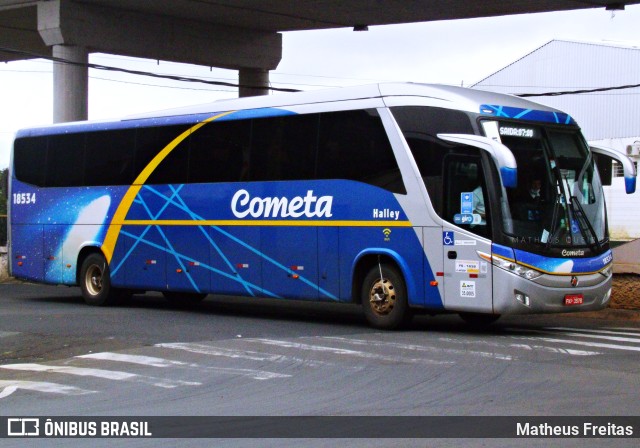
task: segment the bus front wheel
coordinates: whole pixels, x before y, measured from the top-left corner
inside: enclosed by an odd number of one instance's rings
[[[375,328],[391,330],[399,328],[408,323],[412,316],[408,304],[407,291],[403,277],[393,265],[381,264],[373,267],[368,273],[364,279],[361,298],[363,310],[367,321]]]
[[[101,306],[111,305],[117,302],[119,297],[116,290],[111,287],[110,274],[108,263],[102,254],[96,253],[92,253],[85,258],[81,266],[80,279],[80,285],[83,297],[86,303],[90,305]]]

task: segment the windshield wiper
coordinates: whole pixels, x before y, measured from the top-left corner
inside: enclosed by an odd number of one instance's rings
[[[573,221],[575,221],[577,225],[581,235],[585,242],[587,244],[593,249],[594,245],[599,252],[601,249],[601,244],[593,227],[589,221],[584,210],[581,205],[579,200],[576,196],[571,194],[569,182],[565,176],[564,180],[566,184],[566,189],[568,197],[567,203],[571,212],[569,218],[573,218],[569,223],[571,229],[573,232]]]

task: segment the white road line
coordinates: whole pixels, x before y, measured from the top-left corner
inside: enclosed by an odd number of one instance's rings
[[[266,371],[262,370],[249,369],[241,368],[228,368],[208,366],[203,368],[207,370],[211,370],[217,372],[226,374],[247,376],[257,380],[266,380],[282,378],[288,378],[292,377],[292,375]]]
[[[389,356],[366,352],[339,348],[316,345],[287,341],[267,339],[252,339],[248,338],[243,341],[285,348],[293,348],[293,349],[328,353],[363,359],[371,359],[392,362],[397,362],[411,364],[446,365],[454,364],[456,362],[450,361],[443,361],[418,358],[410,358],[398,356]]]
[[[624,342],[635,343],[640,344],[640,339],[615,336],[611,336],[579,330],[575,331],[572,329],[567,329],[567,331],[562,331],[560,334],[568,336],[607,340],[619,342]],[[553,334],[553,332],[542,330],[533,330],[533,332],[543,334]]]
[[[203,344],[191,343],[160,343],[154,345],[156,347],[180,350],[198,354],[203,354],[209,356],[217,356],[251,360],[264,362],[265,361],[278,361],[281,357],[277,355],[261,355],[256,352],[246,352],[239,350],[224,349]],[[226,368],[211,366],[202,366],[195,364],[190,364],[191,367],[197,367],[222,373],[247,376],[257,380],[264,380],[280,378],[290,378],[292,375],[261,370],[241,368]]]
[[[353,345],[386,347],[395,348],[402,350],[409,350],[433,353],[442,353],[464,355],[472,355],[484,357],[501,360],[513,360],[513,356],[504,354],[478,351],[472,351],[419,345],[398,343],[392,342],[374,341],[336,337],[323,337],[321,339],[334,340]]]
[[[312,367],[323,366],[333,366],[335,363],[289,356],[280,354],[274,354],[238,349],[231,349],[195,343],[161,343],[155,345],[156,347],[167,348],[186,351],[191,353],[207,355],[208,356],[225,357],[235,359],[241,359],[253,361],[267,362],[296,363]]]
[[[634,341],[640,343],[640,333],[635,333],[623,331],[600,330],[586,329],[581,329],[561,327],[547,327],[543,330],[551,330],[564,332],[571,332],[575,334],[581,333],[585,333],[585,336],[590,336],[591,334],[606,335],[632,336],[634,336],[639,339],[629,339],[630,341]]]
[[[517,348],[534,351],[544,351],[552,353],[556,353],[565,354],[576,356],[589,356],[600,355],[600,352],[589,351],[569,349],[555,347],[535,345],[521,344],[509,344],[510,347]]]
[[[607,328],[602,328],[606,330],[619,331],[625,331],[634,333],[640,335],[640,328],[620,327],[605,327]]]
[[[256,352],[232,349],[221,348],[204,344],[192,343],[160,343],[155,345],[155,347],[167,348],[181,350],[193,353],[207,355],[250,360],[263,362],[266,361],[275,362],[282,356],[278,355],[266,354]]]
[[[21,334],[18,332],[12,332],[4,331],[0,331],[0,337],[6,337],[15,336]]]
[[[171,380],[144,376],[127,372],[68,366],[55,366],[25,363],[26,364],[18,364],[0,365],[0,368],[10,370],[40,372],[50,372],[62,374],[67,374],[79,376],[84,376],[117,381],[136,381],[152,385],[157,387],[170,388],[174,388],[180,386],[189,386],[202,385],[198,382],[190,382],[178,380]]]
[[[578,356],[589,356],[600,355],[600,352],[568,349],[547,346],[524,344],[513,344],[509,343],[505,344],[483,340],[473,341],[473,344],[482,345],[492,347],[501,348],[510,347],[514,348],[534,351],[534,350]],[[457,339],[440,337],[439,340],[445,342],[459,344],[469,344],[469,342]],[[519,339],[532,339],[537,340],[537,338],[515,337]]]
[[[94,359],[137,364],[163,368],[175,366],[182,366],[187,365],[187,363],[154,357],[106,352],[99,353],[95,353],[77,356],[75,358]]]
[[[633,351],[640,352],[640,346],[630,346],[592,342],[581,341],[569,339],[560,339],[544,337],[535,337],[515,336],[513,337],[517,339],[538,340],[549,342],[557,343],[578,345],[592,347],[607,348],[619,350]]]
[[[18,389],[24,389],[34,391],[67,395],[82,395],[96,393],[96,391],[87,390],[71,386],[47,382],[39,382],[15,380],[0,380],[0,399],[10,395]]]

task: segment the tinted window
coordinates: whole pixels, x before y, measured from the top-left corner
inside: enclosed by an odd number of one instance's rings
[[[319,148],[318,155],[317,177],[321,179],[349,179],[363,182],[383,188],[396,193],[406,193],[399,169],[387,136],[379,116],[375,110],[357,110],[322,114],[320,118]]]
[[[443,216],[443,163],[445,155],[454,148],[454,146],[436,137],[438,133],[475,134],[470,119],[464,112],[438,108],[412,106],[392,107],[393,114],[410,148],[428,192],[434,208],[439,215]]]
[[[47,137],[37,137],[33,138],[22,138],[15,141],[14,146],[14,165],[15,175],[18,180],[38,186],[44,186],[46,170],[47,150],[47,145],[48,141]]]
[[[250,167],[250,180],[280,180],[309,179],[314,177],[314,168],[317,143],[317,129],[318,117],[316,113],[309,115],[297,115],[254,120],[252,137]]]
[[[176,125],[172,126],[141,128],[136,132],[136,150],[134,168],[135,176],[138,176],[155,156],[159,153],[170,143],[189,128],[186,126]],[[188,182],[188,143],[189,137],[180,143],[164,160],[152,173],[147,182],[151,184],[169,184],[176,183],[180,184]]]
[[[85,134],[81,133],[77,134],[66,134],[50,136],[49,141],[48,160],[46,180],[46,186],[53,187],[76,186],[80,186],[84,185],[84,164],[85,142]]]
[[[88,133],[86,137],[85,171],[84,182],[88,185],[130,185],[133,181],[133,170],[135,143],[135,130],[128,130],[106,131]]]
[[[209,123],[191,135],[189,145],[189,182],[193,183],[216,182],[229,182],[246,180],[249,160],[249,146],[251,126],[251,121],[247,120],[227,121]]]

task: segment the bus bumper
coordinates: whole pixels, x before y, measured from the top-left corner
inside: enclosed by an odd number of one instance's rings
[[[494,294],[493,313],[502,315],[517,314],[569,313],[573,312],[596,311],[606,308],[611,297],[612,275],[605,277],[599,273],[577,277],[579,284],[575,287],[571,286],[571,276],[560,276],[544,275],[534,281],[523,278],[517,275],[498,268],[494,268]]]

